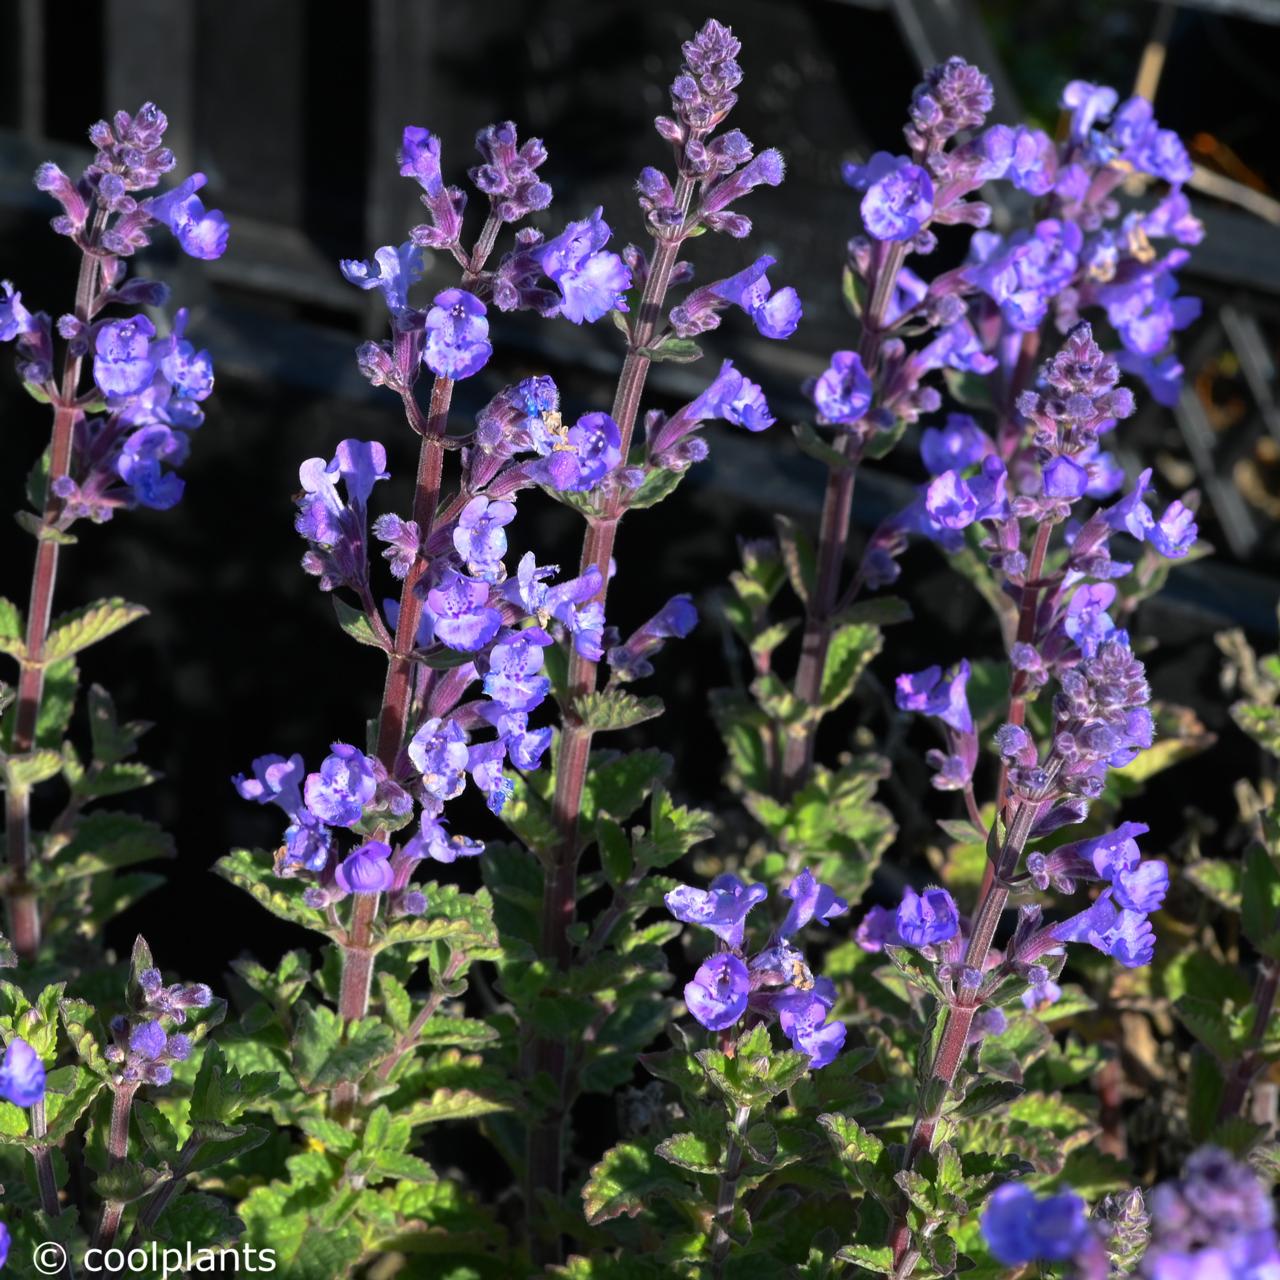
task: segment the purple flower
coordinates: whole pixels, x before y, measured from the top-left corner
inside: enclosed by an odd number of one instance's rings
[[[975,732],[965,690],[972,670],[967,660],[963,660],[945,672],[940,666],[933,666],[917,673],[898,675],[896,682],[896,703],[899,708],[937,717],[959,733],[970,734]]]
[[[1090,908],[1052,927],[1049,932],[1053,939],[1060,942],[1085,942],[1101,952],[1116,959],[1125,967],[1143,967],[1153,959],[1155,941],[1153,928],[1143,913],[1130,910],[1117,910],[1109,898],[1111,890],[1105,891]]]
[[[514,783],[502,772],[506,753],[506,745],[501,739],[472,746],[469,751],[468,768],[474,782],[485,796],[487,805],[492,813],[499,814],[514,791]]]
[[[375,840],[364,843],[349,854],[338,866],[335,873],[335,878],[340,888],[349,893],[379,893],[390,889],[394,881],[394,872],[389,860],[391,851],[387,844]]]
[[[593,488],[621,463],[621,436],[618,426],[609,414],[597,411],[585,414],[567,432],[553,428],[548,430],[546,442],[534,439],[542,460],[532,467],[529,473],[537,482],[561,492],[578,492]]]
[[[1044,465],[1042,473],[1043,491],[1045,497],[1073,502],[1084,494],[1088,484],[1088,471],[1070,457],[1060,455],[1053,458]]]
[[[495,582],[504,576],[502,558],[507,548],[507,538],[503,528],[515,518],[516,508],[512,502],[492,501],[481,495],[470,500],[461,512],[453,536],[454,547],[465,562],[468,572],[483,581]]]
[[[852,351],[838,351],[833,354],[829,366],[813,384],[810,394],[819,412],[819,421],[826,424],[851,425],[861,420],[870,408],[873,397],[873,385],[864,368],[859,354]]]
[[[1154,522],[1150,510],[1142,499],[1150,486],[1151,469],[1147,468],[1141,472],[1132,491],[1101,513],[1110,528],[1117,531],[1125,531],[1141,542]]]
[[[1115,902],[1123,909],[1131,912],[1150,913],[1160,909],[1168,890],[1169,882],[1168,866],[1162,861],[1151,859],[1142,862],[1132,870],[1123,870],[1116,874],[1113,881]]]
[[[731,953],[723,952],[712,956],[699,967],[694,978],[684,989],[685,1002],[692,1016],[707,1029],[717,1031],[731,1026],[741,1018],[747,1007],[750,983],[747,967],[741,959]]]
[[[1167,558],[1180,558],[1186,555],[1194,545],[1198,532],[1194,513],[1179,500],[1175,500],[1147,531],[1149,540],[1159,553]]]
[[[431,371],[439,377],[461,380],[474,375],[487,363],[492,353],[492,346],[488,339],[489,328],[484,304],[474,294],[453,287],[436,295],[425,320],[426,338],[423,361]]]
[[[554,617],[573,637],[575,649],[589,660],[598,662],[603,655],[601,644],[604,625],[603,609],[596,597],[601,593],[602,581],[599,570],[593,566],[583,575],[554,586],[547,586],[544,581],[556,572],[555,566],[537,566],[532,553],[526,553],[518,566],[516,576],[504,585],[503,594],[506,599],[521,606],[528,613],[545,621]]]
[[[23,305],[21,301],[21,293],[15,292],[11,281],[0,281],[0,290],[4,291],[0,299],[0,342],[9,342],[34,328],[32,316]]]
[[[676,413],[660,430],[650,446],[653,454],[660,454],[675,444],[702,422],[717,418],[754,432],[766,429],[775,422],[760,387],[735,369],[731,361],[725,359],[715,379],[698,397]]]
[[[731,947],[740,947],[743,939],[745,918],[752,908],[768,896],[768,888],[759,884],[748,885],[728,873],[715,877],[707,890],[681,885],[665,894],[664,901],[670,913],[678,920],[707,928]]]
[[[904,891],[903,899],[897,910],[895,922],[898,934],[905,945],[918,948],[949,940],[959,932],[959,914],[954,900],[947,890],[939,888],[929,888],[920,896],[909,885]]]
[[[94,381],[104,394],[110,397],[130,396],[140,391],[150,383],[157,369],[150,350],[150,339],[155,336],[155,328],[147,317],[140,315],[131,318],[104,323],[99,329],[95,340],[93,370]]]
[[[896,911],[876,905],[869,909],[855,932],[855,941],[862,950],[873,953],[881,952],[885,945],[903,945],[903,940],[898,933],[896,922]]]
[[[152,425],[135,432],[126,438],[116,461],[116,473],[128,485],[137,504],[148,509],[167,510],[179,503],[186,483],[171,471],[164,471],[163,465],[179,466],[185,460],[189,451],[187,436],[171,431],[167,426]]]
[[[987,130],[983,139],[984,152],[991,162],[1001,167],[1001,174],[1016,188],[1034,196],[1044,196],[1053,189],[1058,167],[1056,150],[1052,140],[1043,131],[1022,127],[1011,129],[1007,126],[997,125]]]
[[[829,1065],[841,1051],[847,1034],[846,1026],[838,1021],[826,1021],[835,998],[834,986],[829,979],[819,978],[809,990],[788,990],[773,996],[771,1003],[778,1015],[780,1026],[796,1051],[808,1055],[810,1069],[817,1070]]]
[[[1025,1184],[1011,1182],[999,1187],[991,1196],[981,1218],[982,1234],[993,1256],[1006,1267],[1017,1267],[1037,1261],[1061,1262],[1070,1258],[1083,1248],[1089,1237],[1085,1202],[1072,1191],[1039,1199]]]
[[[422,249],[410,241],[398,246],[383,246],[376,251],[372,262],[361,260],[341,260],[339,264],[343,276],[351,283],[364,290],[376,288],[382,292],[388,311],[393,317],[403,316],[409,309],[408,290],[423,274],[425,267]]]
[[[401,580],[406,577],[421,548],[421,531],[416,521],[405,521],[392,512],[377,517],[372,526],[373,535],[388,545],[382,554],[389,563],[393,576]]]
[[[307,808],[317,817],[331,826],[353,827],[360,821],[364,810],[373,800],[377,789],[377,780],[373,760],[355,747],[341,742],[334,742],[319,771],[308,776],[305,783],[304,792]]]
[[[410,234],[414,243],[435,249],[447,248],[457,243],[462,227],[462,217],[466,201],[466,195],[457,188],[444,186],[441,169],[441,146],[439,138],[420,126],[405,126],[399,156],[401,176],[414,178],[423,190],[422,201],[429,211],[432,224],[415,227]]]
[[[1175,407],[1179,401],[1185,369],[1174,354],[1154,359],[1140,356],[1126,350],[1118,353],[1117,360],[1121,368],[1142,380],[1157,403],[1167,408]]]
[[[206,185],[205,174],[196,172],[176,188],[160,196],[142,202],[143,210],[167,226],[186,254],[198,259],[213,260],[221,257],[226,251],[230,227],[221,210],[207,210],[196,193]]]
[[[40,1058],[35,1051],[25,1040],[15,1037],[9,1044],[0,1065],[0,1097],[19,1107],[31,1107],[45,1097],[46,1071]]]
[[[1093,657],[1102,641],[1115,629],[1115,624],[1106,611],[1116,598],[1116,588],[1108,583],[1081,585],[1075,590],[1067,606],[1063,621],[1063,629],[1085,657]]]
[[[779,931],[783,937],[792,936],[812,920],[816,920],[825,927],[829,924],[831,918],[847,911],[849,904],[828,886],[817,881],[809,870],[805,869],[784,889],[784,895],[793,902]]]
[[[518,222],[532,212],[546,208],[552,201],[552,188],[538,178],[536,171],[547,160],[547,152],[540,138],[529,139],[517,149],[517,132],[515,124],[509,121],[485,127],[476,135],[476,146],[485,163],[470,170],[468,175],[477,188],[489,196],[494,214],[504,223]]]
[[[286,760],[283,756],[272,754],[255,759],[252,764],[253,777],[241,774],[231,779],[240,797],[261,804],[277,803],[291,818],[302,806],[301,786],[306,775],[302,755],[296,754]]]
[[[843,172],[846,183],[856,190],[865,192],[861,204],[862,221],[870,235],[881,241],[904,241],[914,238],[933,215],[933,184],[927,173],[908,159],[885,152],[876,152],[866,165],[845,164]]]
[[[948,415],[944,428],[927,428],[922,432],[920,448],[921,459],[930,474],[936,476],[949,470],[962,471],[982,461],[984,457],[994,452],[994,445],[985,431],[967,414],[953,413]]]
[[[408,841],[403,851],[403,857],[412,860],[427,858],[445,864],[453,863],[458,857],[470,857],[482,854],[485,848],[484,843],[461,835],[450,835],[447,831],[447,825],[443,819],[432,816],[425,809],[420,820],[419,832]]]
[[[731,277],[709,287],[709,292],[720,300],[739,307],[749,315],[762,336],[773,339],[786,339],[793,334],[802,315],[802,306],[795,289],[788,286],[772,292],[766,273],[777,261],[771,256],[762,256],[751,266]]]
[[[157,1021],[147,1021],[135,1025],[129,1033],[128,1045],[131,1052],[148,1061],[154,1061],[166,1052],[168,1037],[161,1023]]]
[[[416,732],[409,743],[408,752],[410,759],[421,775],[425,791],[443,802],[453,798],[463,792],[468,759],[467,734],[455,721],[443,722],[437,717],[426,721]]]
[[[540,627],[533,627],[511,633],[493,647],[489,656],[489,669],[483,680],[484,693],[510,713],[526,713],[539,705],[550,691],[551,681],[542,673],[544,665],[543,649],[552,644],[552,638]]]
[[[665,640],[672,638],[685,638],[698,623],[698,613],[689,595],[681,594],[670,599],[661,610],[634,632],[625,643],[608,649],[607,657],[613,679],[628,681],[651,675],[653,670],[649,659],[661,649]]]
[[[589,218],[570,223],[560,235],[535,247],[531,252],[542,271],[560,290],[561,298],[558,313],[576,324],[596,321],[612,310],[628,311],[623,293],[631,287],[631,273],[619,256],[603,249],[612,232],[603,220],[601,208],[597,208]]]
[[[0,1222],[0,1268],[3,1268],[8,1258],[11,1245],[11,1236],[7,1227],[4,1223]]]
[[[340,442],[330,463],[319,457],[306,460],[298,470],[304,493],[298,500],[294,528],[313,546],[303,560],[304,569],[320,577],[321,588],[329,591],[342,584],[359,584],[367,582],[366,503],[376,481],[388,479],[385,450],[381,444],[348,439]],[[345,499],[337,491],[337,481],[344,483]]]
[[[925,509],[932,520],[945,529],[960,530],[974,523],[977,518],[979,507],[978,498],[964,478],[956,471],[946,471],[934,478],[927,487],[925,493]]]
[[[298,865],[313,873],[323,871],[328,863],[333,844],[333,834],[320,818],[304,807],[299,809],[285,832],[285,863],[292,865]]]
[[[468,577],[452,569],[446,569],[438,584],[426,593],[426,611],[431,619],[434,637],[449,648],[464,652],[474,652],[484,647],[496,634],[501,624],[501,612],[489,606],[490,585],[486,582]]]

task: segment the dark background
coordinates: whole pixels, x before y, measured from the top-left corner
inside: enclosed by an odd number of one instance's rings
[[[994,75],[1001,119],[1025,114],[1052,129],[1057,95],[1068,78],[1105,79],[1127,92],[1152,32],[1168,45],[1155,107],[1208,168],[1265,195],[1280,179],[1274,133],[1280,36],[1274,4],[1166,8],[1148,3],[725,2],[721,3],[356,3],[320,7],[293,0],[25,4],[0,9],[0,276],[13,278],[29,306],[57,314],[69,306],[76,264],[71,245],[47,232],[50,203],[29,185],[30,170],[48,154],[72,169],[91,120],[152,96],[169,114],[180,171],[205,170],[209,200],[232,218],[231,249],[218,264],[190,264],[162,243],[139,260],[144,273],[168,278],[220,373],[175,512],[123,514],[64,554],[58,607],[117,593],[149,606],[153,616],[84,656],[83,673],[115,693],[123,715],[156,720],[143,752],[166,776],[137,803],[172,831],[179,849],[166,886],[112,926],[110,941],[123,946],[143,927],[164,965],[217,984],[228,960],[249,949],[264,959],[304,940],[208,871],[230,846],[275,844],[278,815],[240,802],[228,780],[260,753],[301,751],[314,768],[334,738],[359,742],[381,691],[382,658],[338,633],[328,603],[297,566],[303,546],[290,527],[298,463],[352,435],[386,442],[395,479],[376,493],[377,510],[407,511],[415,445],[392,397],[368,389],[354,369],[353,346],[383,330],[379,305],[341,280],[335,262],[402,239],[421,211],[393,161],[402,124],[423,123],[444,137],[446,174],[462,182],[478,127],[504,117],[546,140],[556,201],[538,223],[554,230],[602,202],[619,246],[641,234],[630,186],[639,167],[667,159],[650,123],[679,64],[679,45],[711,11],[736,28],[746,75],[734,121],[760,146],[781,146],[791,166],[785,186],[753,195],[750,245],[708,235],[693,248],[701,279],[715,279],[767,251],[779,257],[774,279],[800,288],[807,317],[791,343],[765,344],[733,317],[709,341],[704,363],[655,369],[647,405],[671,409],[701,387],[724,352],[763,383],[781,422],[762,439],[712,429],[712,455],[662,507],[624,522],[609,620],[627,631],[677,590],[695,593],[704,625],[662,661],[655,685],[673,711],[637,736],[674,752],[681,798],[716,803],[721,753],[705,709],[706,691],[741,675],[714,608],[741,538],[768,534],[776,510],[814,522],[823,472],[795,450],[785,425],[805,413],[798,385],[855,338],[838,297],[843,243],[856,229],[856,198],[838,182],[840,160],[898,146],[905,106],[921,65],[960,51]],[[1142,810],[1160,843],[1179,836],[1188,804],[1229,820],[1233,778],[1259,769],[1256,751],[1228,724],[1218,691],[1213,631],[1236,624],[1274,648],[1280,422],[1273,401],[1280,249],[1276,227],[1233,202],[1196,195],[1211,232],[1183,286],[1206,299],[1206,316],[1181,342],[1190,388],[1177,414],[1150,407],[1124,430],[1124,461],[1155,463],[1164,496],[1194,485],[1206,493],[1200,529],[1218,548],[1216,559],[1180,570],[1141,624],[1161,644],[1151,663],[1158,695],[1191,704],[1222,738],[1214,753],[1163,778]],[[851,714],[827,727],[826,758],[847,746],[856,719],[903,751],[888,797],[904,826],[886,877],[909,871],[929,830],[917,797],[942,815],[953,800],[929,793],[919,753],[931,740],[893,720],[884,691],[897,671],[999,650],[986,607],[924,546],[908,553],[903,581],[917,620],[896,630]],[[496,359],[454,397],[459,423],[503,384],[536,371],[554,374],[572,412],[608,406],[621,356],[614,330],[494,316]],[[17,508],[26,471],[47,440],[48,416],[0,370],[1,509]],[[575,518],[534,493],[524,498],[511,545],[572,566],[581,529]],[[856,538],[907,495],[919,472],[912,440],[860,478]],[[12,525],[0,541],[0,591],[26,606],[32,544]],[[477,812],[457,829],[494,836],[492,820]]]

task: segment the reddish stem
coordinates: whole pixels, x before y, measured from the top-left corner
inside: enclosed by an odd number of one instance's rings
[[[107,1144],[108,1168],[113,1170],[127,1159],[128,1151],[130,1118],[132,1101],[137,1088],[137,1084],[123,1084],[114,1090]],[[104,1202],[94,1241],[95,1246],[105,1251],[113,1246],[126,1206],[124,1201],[108,1200]]]
[[[1270,959],[1264,959],[1256,977],[1253,998],[1254,1014],[1246,1050],[1227,1077],[1218,1112],[1219,1122],[1226,1121],[1238,1115],[1256,1076],[1263,1065],[1261,1048],[1273,1016],[1280,984],[1280,964]]]
[[[416,555],[403,584],[393,650],[390,655],[378,721],[377,756],[392,778],[404,742],[411,713],[415,663],[412,657],[425,598],[420,588],[431,566],[425,554]],[[406,418],[421,439],[411,518],[418,524],[423,547],[429,542],[440,503],[445,439],[454,383],[449,378],[435,377],[424,423],[411,387],[402,393]],[[374,965],[373,937],[381,895],[355,894],[348,933],[341,946],[343,960],[338,1012],[347,1023],[367,1015]],[[472,288],[493,248],[502,224],[491,212],[466,264],[461,287]],[[345,1124],[351,1121],[358,1098],[357,1082],[340,1082],[332,1092],[333,1115]]]
[[[835,447],[847,460],[847,465],[832,468],[828,477],[821,517],[815,579],[806,608],[806,619],[794,688],[797,699],[807,708],[817,708],[829,648],[849,534],[858,459],[855,437],[847,432],[839,436]],[[873,380],[882,340],[884,319],[906,253],[903,244],[878,244],[878,255],[871,295],[864,317],[860,352],[864,368]],[[782,786],[788,795],[799,787],[812,766],[819,717],[815,717],[787,732],[782,762]]]
[[[45,683],[44,648],[49,632],[61,545],[51,538],[41,537],[37,542],[23,658],[21,662],[11,751],[17,755],[34,748]],[[6,796],[6,846],[11,880],[9,898],[10,938],[16,952],[23,958],[33,958],[41,941],[41,924],[38,901],[27,879],[31,859],[29,790],[15,787]],[[61,513],[62,501],[55,492],[55,482],[69,473],[76,425],[83,411],[74,407],[79,385],[82,360],[69,349],[65,352],[59,397],[55,407],[42,525],[52,531]],[[87,325],[93,314],[101,263],[93,249],[82,247],[74,310],[79,321]],[[94,216],[88,236],[89,246],[94,244],[107,218],[101,209]]]
[[[575,709],[578,700],[596,689],[598,665],[573,650],[570,655],[567,692],[557,761],[553,813],[558,839],[545,873],[541,923],[541,953],[565,970],[572,964],[572,948],[568,933],[576,912],[576,882],[580,848],[579,821],[593,734]],[[658,334],[663,318],[663,305],[684,237],[659,240],[652,260],[616,390],[612,416],[619,429],[621,458],[627,461],[651,360],[646,350]],[[561,1103],[528,1131],[526,1210],[531,1220],[539,1190],[559,1201],[563,1190],[563,1126],[569,1103],[565,1095],[567,1046],[542,1037],[533,1042],[529,1059],[533,1073],[547,1072],[559,1085]],[[606,486],[600,515],[589,518],[580,563],[580,574],[596,567],[602,578],[598,600],[604,604],[617,527],[625,506],[625,493],[617,482]],[[674,192],[675,205],[686,219],[694,191],[693,179],[680,174]],[[539,1262],[559,1261],[559,1241],[534,1241]]]

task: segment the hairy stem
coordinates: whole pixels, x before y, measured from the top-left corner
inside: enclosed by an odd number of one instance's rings
[[[834,445],[847,461],[845,465],[832,469],[828,477],[820,523],[815,580],[805,610],[805,623],[794,689],[797,699],[807,708],[817,708],[840,590],[840,580],[846,554],[852,511],[858,454],[854,435],[843,431]],[[905,245],[879,244],[872,293],[864,316],[860,353],[866,372],[873,378],[883,336],[884,319],[905,254]],[[782,762],[782,788],[787,795],[797,790],[812,766],[819,719],[814,717],[787,733]]]
[[[126,1160],[128,1153],[129,1131],[132,1102],[138,1086],[134,1084],[121,1084],[114,1089],[107,1145],[108,1169],[114,1169]],[[126,1206],[124,1202],[109,1199],[104,1202],[94,1240],[94,1245],[105,1251],[114,1244]]]
[[[33,749],[45,685],[44,649],[50,626],[61,545],[50,537],[40,537],[37,542],[23,656],[21,660],[11,750],[16,755]],[[8,903],[10,939],[19,957],[34,957],[41,940],[41,924],[38,900],[27,879],[31,858],[29,789],[17,788],[8,794],[6,802],[6,845],[11,881]],[[74,407],[78,392],[82,360],[68,349],[64,357],[59,397],[54,412],[42,524],[48,531],[56,526],[63,502],[54,491],[54,482],[70,473],[75,429],[83,411]],[[82,249],[75,299],[75,314],[85,325],[92,317],[100,275],[100,261],[94,252]],[[90,243],[95,242],[108,215],[100,209],[94,216],[89,235]]]
[[[43,1098],[30,1107],[32,1137],[37,1143],[30,1148],[35,1168],[36,1180],[42,1209],[49,1218],[55,1219],[61,1215],[61,1209],[58,1187],[53,1164],[52,1147],[38,1141],[46,1136],[47,1130],[45,1104]],[[69,1255],[64,1255],[60,1275],[69,1280],[73,1280],[74,1273]]]
[[[713,1242],[711,1258],[712,1280],[720,1280],[732,1243],[731,1230],[736,1202],[738,1181],[741,1169],[743,1150],[736,1134],[744,1128],[750,1119],[751,1108],[740,1106],[735,1115],[735,1132],[730,1136],[725,1155],[725,1165],[720,1177],[713,1231]]]
[[[1226,1078],[1218,1113],[1219,1122],[1226,1121],[1238,1115],[1256,1076],[1264,1064],[1261,1049],[1274,1013],[1280,984],[1280,963],[1268,958],[1263,960],[1256,977],[1252,1002],[1254,1014],[1245,1051]]]
[[[597,664],[581,656],[575,649],[571,653],[560,743],[557,755],[553,818],[559,839],[545,872],[541,922],[541,953],[563,969],[572,963],[568,931],[575,919],[580,813],[593,733],[575,710],[578,700],[596,689]],[[617,386],[612,415],[619,429],[621,455],[624,465],[629,453],[651,359],[644,351],[660,331],[664,302],[684,238],[678,236],[657,242]],[[562,1097],[560,1106],[528,1131],[526,1209],[530,1216],[539,1190],[560,1200],[563,1178],[563,1124],[569,1100]],[[626,499],[620,485],[606,484],[601,514],[589,519],[580,564],[582,574],[594,567],[601,573],[600,603],[604,603],[617,528]],[[530,1059],[533,1073],[545,1072],[558,1082],[562,1093],[566,1076],[566,1046],[541,1037],[533,1044]],[[674,200],[685,220],[693,197],[694,181],[682,173],[676,183]],[[550,1244],[539,1262],[558,1261],[558,1244]]]
[[[944,1012],[945,1024],[928,1076],[921,1086],[915,1122],[903,1163],[905,1169],[911,1169],[921,1154],[932,1147],[941,1113],[964,1058],[973,1021],[980,1008],[978,988],[961,988],[960,993]],[[1039,807],[1034,800],[1019,803],[988,884],[981,894],[965,955],[964,967],[984,974],[994,937],[1010,893],[1009,881],[1019,863]],[[904,1212],[900,1212],[892,1225],[889,1240],[894,1252],[895,1277],[910,1275],[911,1236]]]
[[[139,1214],[130,1238],[131,1243],[153,1228],[171,1202],[182,1189],[191,1166],[204,1142],[193,1136],[187,1140],[179,1152],[175,1167],[170,1177],[153,1194]]]
[[[377,756],[391,777],[395,778],[398,758],[406,736],[412,707],[415,662],[412,656],[423,609],[426,580],[431,565],[424,554],[418,554],[404,580],[397,623],[378,719]],[[410,388],[402,393],[407,421],[421,438],[411,518],[418,524],[423,547],[428,543],[440,504],[446,436],[454,382],[438,375],[433,382],[425,421]],[[342,945],[342,972],[338,1012],[347,1023],[367,1015],[374,965],[373,932],[377,917],[380,894],[356,894],[348,934]],[[491,212],[464,267],[462,287],[473,288],[496,241],[502,222]],[[332,1094],[333,1117],[341,1123],[352,1123],[359,1094],[357,1082],[349,1081],[338,1084]]]

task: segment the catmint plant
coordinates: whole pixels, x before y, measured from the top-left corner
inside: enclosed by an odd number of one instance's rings
[[[0,327],[29,393],[53,410],[52,444],[29,481],[36,560],[28,615],[0,601],[0,646],[19,663],[16,690],[1,692],[10,926],[0,986],[0,1261],[73,1277],[140,1250],[156,1275],[196,1273],[228,1259],[300,1280],[362,1275],[657,1280],[667,1277],[1058,1274],[1162,1280],[1276,1273],[1274,1064],[1280,1056],[1280,823],[1272,778],[1240,785],[1238,833],[1195,825],[1161,848],[1140,797],[1147,778],[1209,744],[1201,725],[1152,689],[1139,609],[1176,566],[1203,554],[1194,499],[1116,461],[1142,395],[1170,405],[1182,379],[1175,341],[1199,312],[1175,279],[1202,232],[1183,191],[1192,166],[1145,101],[1077,80],[1064,86],[1057,133],[987,124],[994,92],[982,71],[955,57],[928,71],[909,102],[904,146],[847,162],[850,225],[841,278],[851,334],[803,383],[812,412],[793,437],[827,472],[816,524],[778,517],[773,538],[746,538],[721,611],[744,648],[730,687],[710,697],[740,815],[685,805],[670,756],[633,733],[627,751],[601,742],[663,714],[646,683],[699,623],[702,599],[667,594],[617,548],[621,520],[671,498],[709,448],[711,422],[757,434],[776,424],[763,389],[726,358],[671,412],[647,404],[650,366],[701,359],[700,336],[720,328],[786,341],[804,313],[773,256],[747,250],[722,280],[695,274],[700,237],[752,238],[747,196],[784,178],[783,158],[731,126],[743,75],[732,30],[712,19],[688,39],[658,130],[668,159],[637,176],[639,244],[626,242],[627,212],[580,206],[543,180],[548,148],[507,121],[480,128],[465,182],[427,126],[404,126],[394,161],[426,210],[402,241],[337,264],[348,284],[382,299],[387,330],[355,351],[362,376],[398,401],[405,436],[300,451],[292,520],[301,564],[347,638],[382,655],[366,723],[334,723],[321,741],[269,740],[223,790],[260,822],[265,849],[234,849],[215,869],[305,938],[273,961],[237,959],[227,993],[167,976],[139,937],[125,969],[99,941],[104,923],[153,881],[114,872],[170,851],[158,828],[95,804],[155,778],[131,757],[145,725],[121,722],[103,689],[88,690],[89,755],[67,740],[80,652],[143,612],[113,599],[52,619],[61,549],[121,508],[173,508],[214,373],[160,286],[125,270],[161,225],[196,259],[227,249],[227,221],[202,203],[203,174],[158,190],[173,165],[154,106],[93,127],[94,160],[76,182],[49,164],[36,175],[83,259],[74,310],[54,322],[2,285]],[[612,404],[578,401],[537,368],[504,385],[500,340],[510,324],[604,324],[622,348]],[[885,640],[912,612],[900,562],[911,541],[927,544],[991,607],[995,625],[914,661]],[[1280,756],[1280,665],[1226,635],[1234,720],[1267,754]],[[909,442],[920,481],[910,502],[863,536],[854,529],[857,472]],[[581,518],[578,564],[550,564],[529,516],[550,500]],[[34,789],[61,774],[69,797],[42,833],[32,827]],[[408,506],[385,501],[404,443],[418,455]],[[914,836],[934,811],[945,841],[924,844],[930,875],[913,873]],[[488,402],[464,420],[453,392],[482,378]],[[646,621],[629,631],[610,619],[621,589]]]
[[[94,158],[75,181],[50,161],[36,170],[35,185],[62,206],[52,229],[72,241],[81,255],[74,307],[53,321],[46,312],[31,312],[11,282],[0,283],[0,341],[14,343],[18,374],[31,397],[52,409],[51,441],[33,470],[27,491],[33,508],[17,517],[36,544],[29,611],[0,601],[0,647],[19,664],[16,687],[3,691],[9,926],[14,949],[27,960],[40,950],[44,920],[55,912],[86,915],[89,931],[148,884],[136,879],[122,900],[96,875],[165,853],[168,841],[153,825],[118,814],[82,812],[92,802],[153,782],[153,771],[129,759],[145,724],[119,724],[110,696],[95,684],[88,695],[94,754],[87,764],[65,738],[77,687],[76,655],[146,613],[120,599],[98,601],[55,618],[52,607],[62,548],[76,542],[73,527],[109,521],[120,508],[171,509],[181,498],[184,482],[178,473],[214,384],[212,361],[187,338],[188,312],[180,308],[162,334],[143,307],[158,315],[170,291],[160,282],[129,273],[129,260],[164,228],[192,258],[219,258],[228,243],[229,227],[220,211],[206,209],[198,193],[207,180],[198,172],[167,192],[149,195],[177,162],[163,142],[167,117],[151,102],[132,115],[122,111],[89,129]],[[39,836],[31,827],[32,789],[61,774],[70,795],[48,832]],[[55,352],[54,328],[64,350]]]

